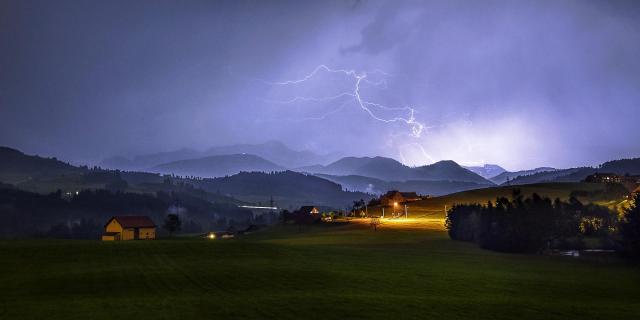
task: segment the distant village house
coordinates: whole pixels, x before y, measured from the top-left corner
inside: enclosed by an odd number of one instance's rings
[[[296,210],[290,213],[285,213],[283,216],[283,220],[290,223],[301,224],[311,224],[316,222],[320,220],[321,216],[320,209],[314,206],[303,206]]]
[[[388,191],[385,195],[381,196],[380,200],[380,204],[384,206],[392,206],[420,200],[423,199],[414,192],[402,192],[395,190],[391,190],[393,191]]]
[[[104,232],[102,236],[102,241],[136,240],[155,239],[156,235],[156,224],[147,216],[114,216],[104,225]]]
[[[621,176],[618,175],[613,173],[595,173],[591,175],[590,175],[585,178],[585,182],[600,183],[620,183],[621,181]]]
[[[310,215],[316,215],[320,213],[320,211],[317,207],[313,206],[303,206],[295,212]]]
[[[634,175],[635,176],[627,175],[619,175],[612,173],[596,173],[586,177],[584,181],[594,183],[618,183],[623,185],[628,190],[632,192],[640,186],[640,176]]]

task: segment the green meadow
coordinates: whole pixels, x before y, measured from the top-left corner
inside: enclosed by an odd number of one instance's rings
[[[73,240],[12,240],[0,242],[0,319],[367,319],[371,318],[452,319],[640,319],[640,267],[614,258],[599,260],[554,256],[504,254],[480,249],[473,244],[451,241],[441,227],[441,220],[409,224],[385,222],[376,233],[365,224],[307,227],[276,227],[239,238],[210,240],[193,238],[149,241],[111,242]]]

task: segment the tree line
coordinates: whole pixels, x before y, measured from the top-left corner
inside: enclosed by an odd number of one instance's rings
[[[455,240],[475,242],[483,248],[504,252],[525,253],[540,252],[553,249],[579,249],[584,247],[584,237],[596,237],[600,239],[603,247],[614,248],[628,255],[637,256],[640,251],[640,217],[638,206],[634,204],[621,216],[605,207],[590,204],[584,205],[573,196],[568,201],[554,200],[534,194],[526,198],[518,190],[514,190],[513,198],[499,197],[493,202],[489,201],[486,205],[476,204],[455,205],[448,211],[445,224],[450,237]],[[635,203],[639,200],[636,194]]]
[[[256,222],[251,211],[226,203],[213,203],[185,192],[166,192],[158,191],[154,194],[129,193],[102,189],[81,191],[70,198],[64,197],[61,190],[45,195],[19,190],[7,185],[0,185],[0,218],[4,221],[0,225],[0,238],[41,237],[98,239],[103,230],[104,224],[113,215],[147,215],[159,226],[169,213],[178,213],[182,221],[181,230],[185,232],[201,232],[234,226],[245,226]]]

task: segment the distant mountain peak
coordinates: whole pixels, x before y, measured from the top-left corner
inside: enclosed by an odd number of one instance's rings
[[[463,167],[485,178],[486,179],[490,179],[499,175],[505,172],[507,172],[507,170],[498,165],[494,164],[485,164],[481,166],[465,166]]]
[[[460,167],[460,165],[454,161],[452,160],[441,160],[429,165],[432,166],[449,166]]]
[[[452,160],[442,160],[429,165],[422,166],[416,168],[422,175],[422,180],[435,180],[458,181],[473,182],[483,184],[493,184],[481,176],[461,166],[456,162]]]

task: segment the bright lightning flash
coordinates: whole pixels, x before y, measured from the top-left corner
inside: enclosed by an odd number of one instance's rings
[[[385,77],[390,75],[379,70],[368,72],[359,72],[355,70],[339,69],[334,69],[330,68],[325,65],[319,65],[310,73],[300,79],[275,82],[261,81],[269,85],[280,86],[284,86],[301,84],[314,79],[319,73],[323,72],[335,74],[342,74],[354,80],[354,85],[353,90],[342,92],[335,95],[324,97],[309,97],[297,96],[287,100],[264,100],[268,102],[287,104],[309,101],[318,102],[330,102],[345,98],[353,99],[359,107],[375,120],[387,123],[393,123],[400,122],[406,124],[411,130],[410,134],[418,139],[426,127],[424,124],[416,120],[415,116],[416,110],[410,106],[396,107],[392,107],[379,103],[366,100],[362,95],[361,89],[368,85],[373,87],[382,86],[386,86],[386,80],[374,81],[369,80],[369,75],[378,74]],[[398,117],[384,118],[371,109],[377,109],[389,111],[399,111],[408,113],[408,115],[403,117]],[[336,112],[344,106],[344,103],[336,110],[331,111],[324,115],[313,119],[323,119],[328,115]]]

